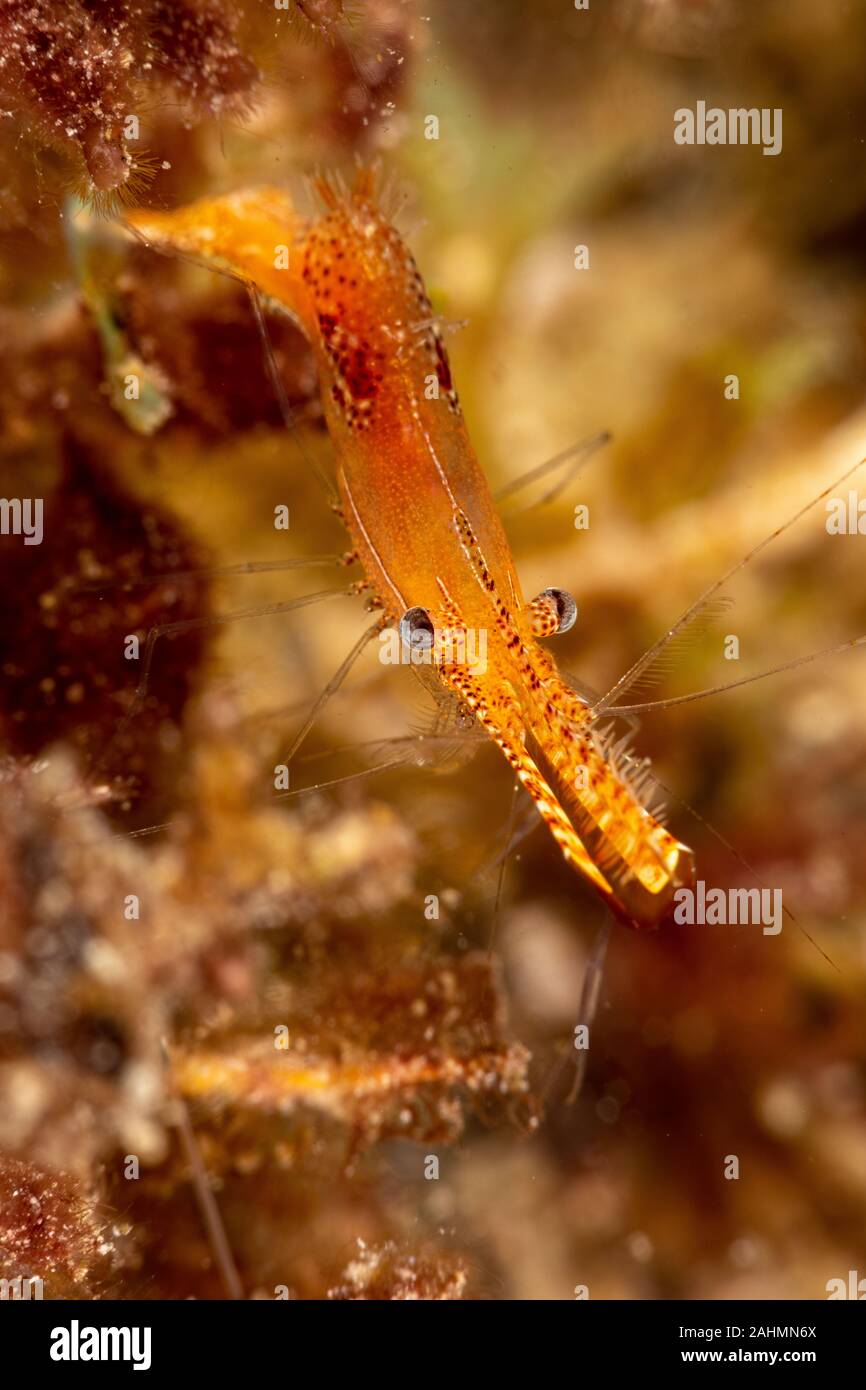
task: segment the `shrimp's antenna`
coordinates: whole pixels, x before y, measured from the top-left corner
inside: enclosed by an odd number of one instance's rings
[[[628,691],[657,656],[698,614],[715,595],[747,564],[863,466],[866,461],[864,456],[772,532],[753,547],[719,579],[712,584],[681,616],[665,634],[636,661],[593,708],[592,714],[596,716],[615,706],[618,699]],[[646,706],[625,706],[624,708],[634,712]]]
[[[640,704],[628,705],[618,705],[610,707],[610,713],[634,715],[654,710],[665,709],[692,702],[747,685],[811,663],[823,657],[834,655],[866,644],[866,634],[830,647],[792,659],[775,667],[736,680],[682,695]]]
[[[653,773],[653,780],[665,795],[678,803],[750,873],[762,888],[769,888],[761,876],[749,862],[708,819],[701,815],[690,803],[669,788]],[[832,968],[841,974],[841,970],[829,955],[806,929],[791,910],[783,902],[782,907],[783,912]]]

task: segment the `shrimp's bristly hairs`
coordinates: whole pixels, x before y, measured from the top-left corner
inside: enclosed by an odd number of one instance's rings
[[[330,170],[324,171],[320,169],[309,179],[309,186],[323,208],[329,213],[345,207],[349,204],[351,196],[348,186],[340,170]]]
[[[356,156],[353,181],[351,185],[340,170],[318,171],[306,180],[314,204],[322,208],[326,213],[343,212],[352,220],[372,207],[384,221],[393,224],[400,216],[409,200],[409,194],[402,186],[399,176],[392,170],[384,174],[381,158],[366,159]]]

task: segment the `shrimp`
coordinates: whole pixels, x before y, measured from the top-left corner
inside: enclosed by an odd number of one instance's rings
[[[471,716],[498,746],[567,860],[619,919],[638,927],[656,926],[671,916],[677,891],[693,884],[694,854],[668,830],[647,801],[648,770],[600,721],[618,712],[610,697],[594,705],[569,685],[540,639],[568,630],[576,616],[575,602],[560,589],[548,589],[527,603],[487,478],[471,445],[442,334],[413,255],[377,200],[375,173],[362,169],[351,192],[338,180],[315,181],[324,210],[312,220],[302,217],[282,190],[262,189],[199,201],[173,212],[134,211],[124,221],[145,243],[231,273],[292,317],[314,348],[326,420],[335,456],[339,514],[350,534],[380,626],[397,630],[412,659],[427,660],[445,697]],[[613,689],[617,699],[633,680],[624,677]],[[647,669],[643,658],[629,678]],[[695,615],[699,604],[667,636]]]

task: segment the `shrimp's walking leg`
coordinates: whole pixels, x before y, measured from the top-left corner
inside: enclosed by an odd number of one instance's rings
[[[518,798],[520,790],[520,782],[514,781],[507,825],[506,850],[500,859],[496,893],[493,909],[487,950],[488,958],[492,957],[498,923],[507,862],[513,845],[513,840],[517,816]]]
[[[318,714],[329,698],[338,690],[349,671],[366,646],[382,629],[385,623],[384,617],[379,617],[361,636],[314,702],[303,725],[295,737],[290,748],[281,761],[289,765],[312,727]]]
[[[524,508],[517,508],[511,515],[530,510],[553,501],[570,481],[582,471],[575,466],[582,460],[588,461],[600,448],[610,441],[611,435],[606,431],[602,431],[590,438],[572,446],[515,478],[494,493],[494,500],[500,502],[515,494],[526,486],[546,476],[565,464],[569,464],[558,481],[538,499]]]
[[[534,802],[530,800],[524,813],[517,818],[506,844],[481,861],[480,865],[473,877],[480,878],[492,870],[498,868],[542,823]]]
[[[613,916],[606,910],[596,936],[584,976],[578,1013],[578,1027],[585,1028],[587,1040],[591,1033],[599,1002],[605,961]],[[588,1047],[576,1049],[575,1074],[566,1104],[573,1105],[581,1091],[587,1068],[589,1051]]]
[[[180,571],[159,572],[132,579],[110,579],[106,581],[97,580],[73,586],[67,591],[74,594],[107,592],[113,590],[123,591],[182,580],[201,580],[252,574],[287,572],[291,570],[337,566],[347,567],[358,558],[354,551],[341,554],[288,558],[283,560],[242,562],[232,565]]]
[[[338,495],[333,483],[316,459],[307,453],[301,441],[294,412],[291,406],[283,379],[280,375],[266,323],[260,293],[254,284],[248,280],[247,288],[256,323],[261,340],[266,369],[276,396],[285,427],[292,436],[304,463],[315,475],[333,510],[339,512]]]
[[[176,621],[151,628],[146,636],[142,658],[141,673],[130,706],[96,766],[94,776],[98,775],[109,759],[111,752],[127,730],[132,720],[139,712],[147,696],[156,643],[162,638],[184,632],[218,625],[228,622],[289,612],[332,597],[354,596],[354,586],[345,589],[319,591],[293,600],[256,606],[221,615],[210,615]]]
[[[350,752],[370,746],[383,750],[392,747],[402,750],[370,767],[332,779],[277,794],[276,799],[293,798],[317,791],[328,790],[348,782],[365,779],[398,767],[429,765],[430,760],[422,762],[420,750],[424,744],[445,744],[450,747],[458,740],[480,744],[481,740],[469,735],[448,734],[413,734],[347,745],[323,754],[317,754],[301,760],[308,763],[322,758]],[[413,749],[418,749],[419,753],[413,755]]]

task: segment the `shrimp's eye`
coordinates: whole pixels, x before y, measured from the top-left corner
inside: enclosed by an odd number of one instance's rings
[[[574,626],[578,613],[576,601],[568,592],[557,588],[547,588],[535,598],[530,606],[534,636],[548,636],[566,632]]]
[[[400,620],[399,627],[400,635],[404,644],[413,650],[421,651],[432,648],[434,640],[434,625],[427,610],[420,606],[416,606],[406,611]]]

